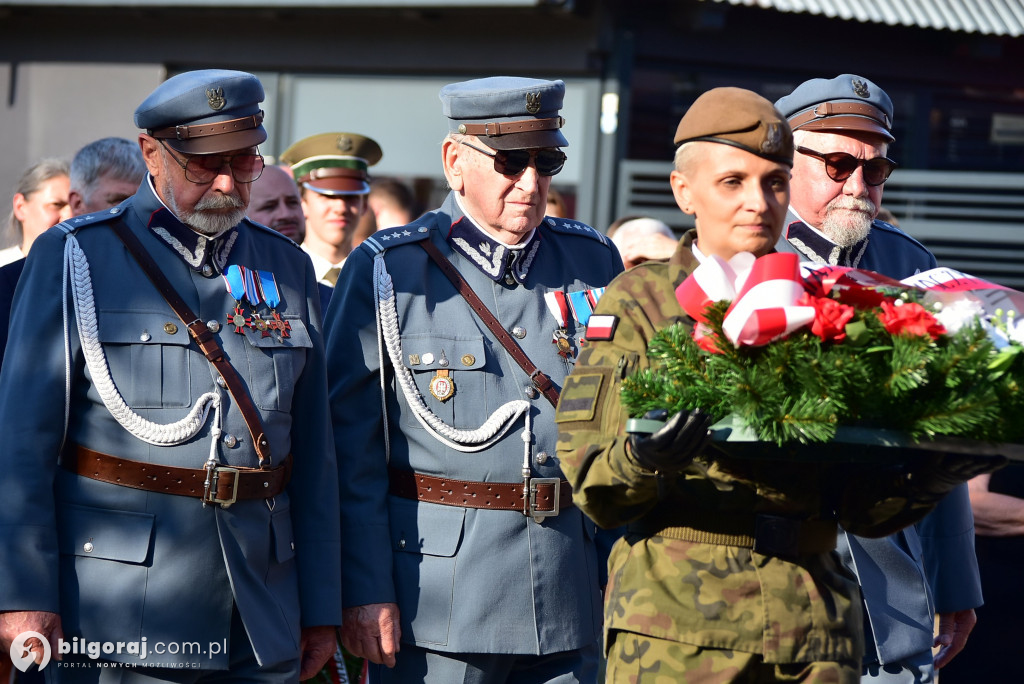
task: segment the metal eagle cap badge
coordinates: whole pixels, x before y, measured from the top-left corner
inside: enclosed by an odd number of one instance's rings
[[[223,88],[211,88],[206,90],[209,107],[215,111],[223,109],[226,104]]]
[[[537,114],[541,109],[541,92],[536,92],[534,93],[526,93],[526,111],[530,114]]]

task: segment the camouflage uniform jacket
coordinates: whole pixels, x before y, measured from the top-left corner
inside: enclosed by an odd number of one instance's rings
[[[609,582],[605,597],[606,646],[611,630],[623,630],[704,647],[762,654],[767,663],[827,661],[859,662],[863,651],[861,611],[856,582],[840,565],[834,553],[804,554],[790,561],[737,546],[691,542],[650,533],[667,525],[700,526],[701,519],[752,518],[755,512],[789,513],[821,510],[826,471],[816,465],[773,462],[763,475],[767,488],[757,490],[732,478],[722,457],[693,465],[675,479],[659,483],[655,474],[638,466],[626,452],[625,413],[618,398],[621,379],[647,366],[646,347],[654,332],[678,322],[693,323],[677,302],[674,290],[698,264],[690,249],[695,234],[690,231],[668,263],[647,262],[614,279],[594,312],[619,318],[610,341],[589,341],[564,389],[556,418],[560,431],[558,452],[563,471],[574,487],[574,501],[602,527],[630,524],[630,532],[614,546],[609,562]],[[796,502],[768,491],[773,476],[801,482],[802,501]]]

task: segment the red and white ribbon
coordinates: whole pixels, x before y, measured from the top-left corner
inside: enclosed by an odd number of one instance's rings
[[[757,259],[750,253],[740,253],[727,262],[715,256],[709,257],[676,290],[677,299],[689,315],[700,322],[704,321],[703,310],[709,302],[732,300],[723,322],[723,333],[735,345],[760,346],[813,322],[815,313],[814,307],[796,305],[804,291],[799,269],[799,260],[795,254],[773,253]]]

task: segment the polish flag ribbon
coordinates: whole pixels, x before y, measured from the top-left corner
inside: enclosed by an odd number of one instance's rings
[[[750,253],[739,253],[727,262],[715,256],[708,257],[676,290],[677,299],[685,311],[698,322],[705,322],[703,311],[710,302],[732,300],[723,322],[723,333],[734,345],[761,346],[813,322],[815,314],[815,308],[796,304],[804,292],[797,255],[789,253],[773,253],[757,259]]]

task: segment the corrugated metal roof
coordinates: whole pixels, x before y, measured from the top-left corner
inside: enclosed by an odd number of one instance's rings
[[[704,0],[713,2],[798,13],[809,13],[833,18],[935,29],[1018,37],[1024,35],[1024,0]]]

